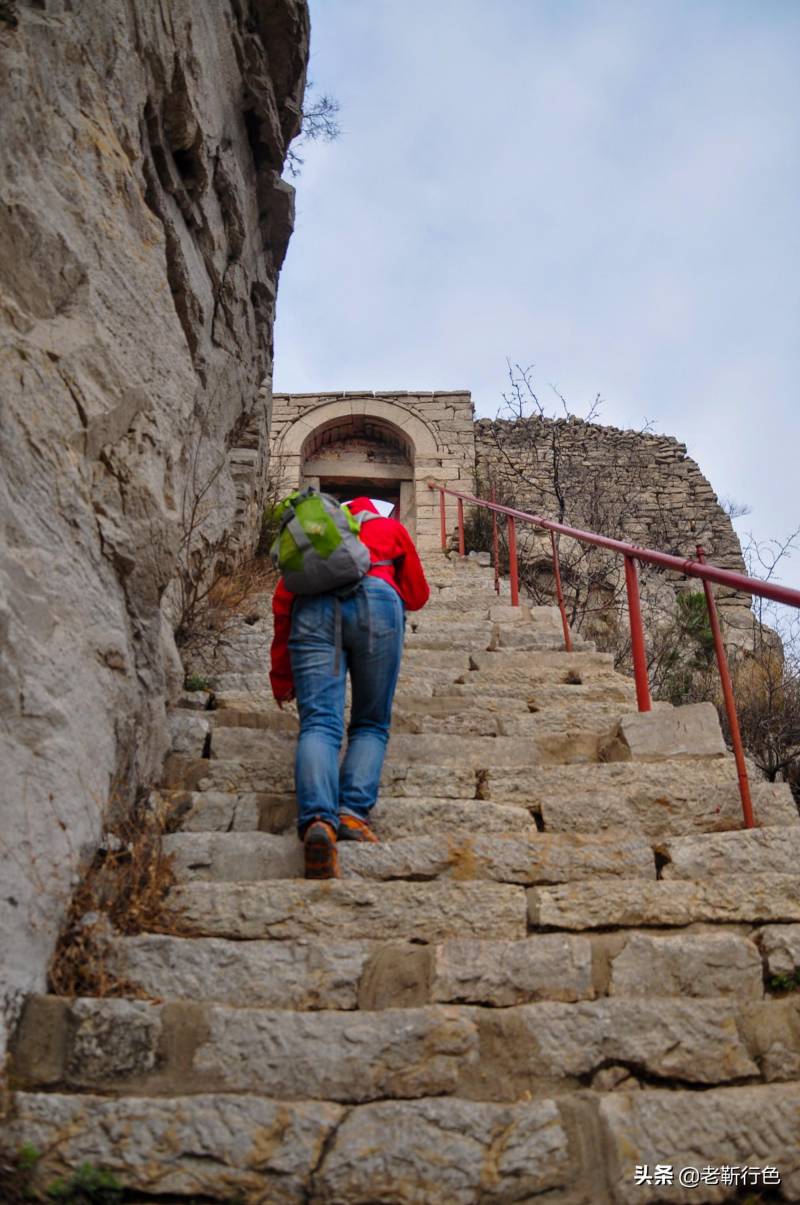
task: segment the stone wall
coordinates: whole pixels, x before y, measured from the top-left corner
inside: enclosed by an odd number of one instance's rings
[[[254,541],[261,508],[270,396],[258,386],[271,372],[275,289],[293,220],[293,191],[280,177],[287,144],[298,131],[310,31],[306,0],[81,0],[20,0],[0,12],[0,292],[1,502],[6,537],[0,560],[2,799],[0,925],[4,971],[2,1013],[9,1020],[22,993],[42,988],[54,936],[79,862],[95,849],[110,796],[123,799],[158,770],[166,743],[165,701],[180,685],[181,672],[164,607],[165,593],[185,550],[187,509],[202,492],[202,520],[194,541],[209,546],[222,539],[244,547]]]
[[[704,547],[708,560],[728,569],[744,572],[741,546],[731,522],[711,486],[682,443],[672,437],[606,427],[574,419],[554,420],[535,417],[515,421],[481,420],[476,424],[476,462],[479,485],[495,481],[499,494],[526,510],[582,527],[682,557],[695,557],[697,543]],[[729,643],[745,645],[753,638],[749,596],[721,589],[717,591]],[[674,574],[660,574],[646,586],[652,599],[658,597],[663,614],[673,609],[664,603],[664,594],[673,600],[677,590],[700,590],[697,581]],[[549,559],[549,538],[544,549],[522,533],[522,553]]]
[[[401,496],[401,515],[423,551],[440,546],[438,503],[426,484],[429,478],[447,482],[452,487],[471,491],[474,485],[475,461],[475,425],[471,397],[468,391],[353,392],[304,394],[275,394],[271,433],[271,460],[280,476],[280,490],[294,489],[302,480],[319,486],[316,459],[320,432],[341,429],[345,438],[336,445],[337,468],[356,479],[369,471],[364,459],[385,459],[376,440],[372,449],[366,448],[364,424],[383,424],[388,435],[395,433],[403,447],[407,469],[404,479],[409,487],[407,501]],[[349,453],[346,446],[348,430],[352,433]],[[386,468],[375,476],[390,472]]]

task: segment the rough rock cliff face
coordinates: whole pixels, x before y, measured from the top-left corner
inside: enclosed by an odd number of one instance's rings
[[[186,510],[201,491],[208,540],[227,530],[241,545],[254,537],[247,521],[258,512],[256,478],[265,443],[270,398],[258,386],[270,372],[276,283],[292,225],[293,190],[279,178],[287,145],[298,130],[310,30],[306,0],[21,0],[0,10],[0,324],[0,458],[4,546],[0,555],[0,700],[3,752],[0,923],[4,968],[3,1011],[9,1020],[22,993],[42,987],[58,920],[80,858],[96,846],[109,797],[125,797],[156,770],[165,748],[165,703],[181,675],[163,602],[186,536]]]

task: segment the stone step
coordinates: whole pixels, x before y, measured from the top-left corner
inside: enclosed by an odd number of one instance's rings
[[[559,649],[537,650],[498,648],[487,652],[472,651],[469,655],[469,683],[490,683],[498,687],[513,686],[526,688],[536,683],[560,683],[566,685],[580,685],[598,678],[620,679],[614,670],[612,654],[591,651],[577,651],[569,653]]]
[[[493,636],[492,626],[487,620],[480,623],[421,623],[406,632],[403,654],[404,659],[420,650],[443,651],[447,650],[456,653],[486,650],[492,644]]]
[[[265,755],[262,761],[244,762],[239,760],[173,759],[168,765],[164,785],[171,788],[178,787],[191,791],[254,792],[281,795],[294,793],[293,757],[284,755],[278,758]],[[479,773],[473,766],[417,764],[390,761],[384,766],[381,782],[381,795],[387,797],[427,797],[447,799],[475,799],[479,789]]]
[[[585,936],[539,935],[514,941],[459,938],[426,947],[410,943],[339,939],[334,935],[300,943],[273,941],[234,941],[218,938],[187,938],[150,934],[114,939],[109,958],[109,972],[135,984],[138,990],[153,998],[214,1001],[238,1007],[262,1007],[304,1009],[375,1009],[417,1006],[429,1003],[467,1003],[502,1006],[546,999],[568,1001],[593,998],[592,941]],[[761,964],[756,948],[740,938],[753,952],[760,973]],[[624,982],[624,967],[616,981]],[[693,965],[704,965],[698,956]]]
[[[702,879],[735,874],[761,875],[766,873],[795,874],[800,875],[800,825],[787,828],[764,828],[734,832],[716,833],[710,836],[673,838],[659,843],[657,848],[660,855],[666,862],[661,873],[663,879]]]
[[[524,836],[537,832],[535,824],[528,810],[511,805],[489,804],[477,799],[438,798],[411,795],[407,797],[382,797],[375,808],[371,819],[376,832],[383,840],[406,838],[414,835],[451,834],[460,838],[479,832],[483,836],[495,833],[517,833]],[[169,805],[176,822],[185,833],[216,832],[221,833],[242,832],[287,833],[294,832],[296,820],[296,801],[293,793],[275,794],[246,791],[239,792],[207,791],[202,792],[178,791],[171,795]]]
[[[585,930],[637,926],[682,926],[703,922],[760,924],[766,922],[800,922],[800,876],[768,872],[755,880],[749,875],[719,875],[713,879],[692,881],[676,880],[649,882],[642,879],[627,881],[617,879],[528,888],[529,916],[532,925],[545,929]]]
[[[258,692],[263,690],[267,681],[268,665],[268,660],[264,660],[259,668],[248,667],[246,670],[233,672],[225,670],[221,671],[207,671],[203,674],[212,682],[215,691]]]
[[[420,611],[406,613],[407,633],[424,624],[425,626],[436,625],[443,627],[462,624],[483,623],[488,629],[491,623],[490,612],[494,604],[490,600],[457,610],[445,604],[437,604],[433,599]],[[475,602],[472,597],[468,596],[470,601]]]
[[[115,938],[110,947],[107,970],[153,999],[222,1002],[237,1007],[289,1008],[298,1010],[415,1007],[430,1003],[459,1003],[501,1007],[544,1000],[572,1002],[606,995],[632,997],[732,997],[739,1000],[759,1000],[764,996],[762,959],[755,941],[731,931],[662,933],[632,931],[606,935],[539,934],[517,940],[454,938],[429,946],[397,941],[341,940],[334,935],[297,942],[188,938],[154,934]],[[777,951],[776,926],[769,926],[754,935],[762,947]]]
[[[704,1091],[618,1091],[599,1097],[600,1141],[609,1159],[611,1200],[626,1205],[642,1202],[657,1205],[665,1201],[763,1201],[780,1199],[789,1202],[800,1200],[800,1083],[708,1089]],[[677,1187],[679,1169],[688,1166],[702,1170],[728,1167],[740,1173],[744,1167],[776,1169],[782,1185],[773,1197],[767,1179],[764,1196],[752,1179],[727,1186],[713,1183],[683,1190]],[[654,1166],[663,1163],[674,1169],[673,1186],[654,1183]],[[634,1167],[648,1163],[647,1178],[641,1186],[634,1183]]]
[[[473,672],[453,676],[451,681],[434,683],[431,693],[438,696],[476,700],[490,699],[513,705],[522,700],[540,710],[569,701],[571,697],[595,701],[618,701],[628,703],[635,701],[635,688],[628,680],[618,675],[604,674],[576,683],[563,680],[571,677],[557,668],[550,667],[538,672],[535,679],[525,678],[497,684],[489,673]],[[419,692],[419,675],[406,682],[402,693]]]
[[[403,652],[402,667],[401,672],[408,676],[421,668],[425,671],[431,669],[446,670],[456,675],[469,671],[470,652],[456,647],[432,648],[410,647],[407,641]]]
[[[492,650],[502,652],[508,650],[530,651],[545,650],[564,651],[564,639],[559,620],[559,631],[541,630],[532,625],[504,625],[500,628]],[[594,652],[596,647],[593,641],[583,639],[578,636],[572,636],[573,652]]]
[[[441,686],[446,687],[453,683],[460,682],[466,677],[467,671],[461,669],[420,665],[410,666],[402,664],[398,680],[398,692],[412,690],[416,693],[432,693],[435,686]]]
[[[525,887],[491,882],[397,882],[377,883],[350,879],[321,882],[288,880],[254,884],[193,882],[172,888],[164,909],[170,931],[193,935],[234,938],[292,940],[336,932],[337,939],[412,940],[431,943],[457,935],[514,939],[527,935]]]
[[[763,998],[764,992],[764,970],[758,947],[754,941],[735,932],[678,932],[680,933],[625,932],[598,938],[606,947],[609,974],[608,991],[611,996],[674,996],[693,997],[730,995],[738,1000]],[[618,941],[621,947],[618,951],[614,948]]]
[[[497,688],[498,693],[491,693],[490,684],[483,681],[481,675],[475,674],[475,685],[471,676],[467,684],[453,686],[453,690],[479,697],[494,700],[496,706],[501,706],[508,711],[517,711],[519,698],[524,698],[528,712],[557,711],[573,707],[579,703],[618,703],[626,705],[621,710],[627,710],[636,706],[635,688],[628,680],[618,676],[599,677],[584,684],[568,684],[560,682],[530,684],[510,693],[509,688]],[[443,693],[445,688],[436,688],[435,694]]]
[[[516,1100],[585,1088],[599,1075],[602,1084],[610,1064],[667,1084],[716,1085],[764,1077],[791,1079],[793,1030],[800,1019],[800,1000],[737,1002],[729,998],[700,1000],[607,998],[573,1003],[543,1002],[496,1008],[455,1005],[433,1005],[366,1012],[324,1010],[301,1012],[175,1001],[167,1003],[119,999],[31,997],[26,1004],[13,1050],[14,1077],[24,1091],[48,1086],[91,1092],[166,1095],[214,1092],[247,1092],[288,1101],[307,1098],[348,1103],[449,1094],[480,1100]]]
[[[14,1051],[15,1076],[21,1087],[30,1089],[50,1085],[74,1090],[157,1095],[217,1092],[251,1092],[264,1097],[291,1100],[306,1098],[358,1102],[389,1097],[412,1098],[451,1092],[457,1088],[464,1064],[478,1058],[478,1030],[468,1008],[439,1005],[364,1013],[331,1011],[299,1012],[183,1002],[164,1004],[136,1000],[79,998],[70,1002],[56,997],[31,997],[25,1007]],[[43,1034],[49,1058],[42,1060],[39,1051]]]
[[[395,732],[390,738],[386,759],[387,767],[406,767],[423,764],[445,770],[452,766],[476,768],[550,765],[598,760],[600,741],[596,727],[576,725],[567,731],[546,731],[523,740],[508,736],[479,736],[451,734]],[[290,735],[264,730],[218,727],[213,730],[211,745],[211,760],[219,759],[253,767],[262,766],[274,771],[278,764],[293,764],[296,741]]]
[[[650,844],[640,837],[550,836],[488,836],[480,831],[459,836],[441,834],[407,837],[380,844],[339,842],[339,854],[342,878],[374,880],[480,880],[528,885],[607,877],[656,879],[655,858]],[[173,870],[180,882],[199,881],[234,882],[303,878],[303,847],[294,835],[278,836],[266,833],[183,833],[164,837],[164,851],[172,857]]]
[[[465,688],[453,686],[453,691],[464,690],[464,694],[445,693],[445,688],[436,688],[438,693],[424,694],[414,693],[408,690],[398,691],[395,697],[393,712],[393,724],[399,716],[407,717],[414,715],[426,718],[460,717],[471,712],[498,715],[531,715],[527,702],[522,697],[508,698],[485,695],[474,705]]]
[[[490,769],[481,779],[481,794],[488,800],[526,806],[541,819],[546,832],[592,832],[626,828],[656,836],[741,829],[743,820],[734,758],[652,763],[624,763],[538,767],[534,775],[518,769]],[[757,821],[760,826],[798,826],[800,818],[788,784],[770,784],[754,776],[750,781]]]
[[[491,1169],[493,1199],[529,1200],[543,1192],[570,1184],[579,1173],[578,1145],[568,1138],[557,1104],[548,1100],[503,1104],[434,1098],[378,1102],[348,1107],[327,1101],[273,1101],[252,1094],[214,1093],[186,1096],[108,1098],[97,1095],[17,1092],[14,1119],[7,1127],[4,1144],[9,1156],[27,1141],[42,1152],[38,1172],[43,1185],[86,1162],[112,1171],[129,1191],[145,1193],[148,1200],[256,1201],[277,1205],[297,1205],[301,1202],[447,1201],[449,1205],[470,1205],[486,1198],[487,1167]]]
[[[579,1128],[597,1127],[597,1140],[610,1159],[607,1174],[594,1146],[579,1142],[570,1097],[503,1104],[435,1098],[347,1105],[320,1101],[272,1101],[250,1094],[110,1098],[89,1094],[18,1093],[3,1145],[10,1154],[27,1141],[41,1150],[40,1173],[42,1185],[85,1162],[110,1169],[134,1193],[187,1200],[245,1198],[283,1205],[304,1201],[373,1202],[379,1184],[382,1201],[445,1201],[458,1205],[494,1200],[531,1200],[546,1192],[548,1198],[658,1204],[668,1192],[678,1201],[681,1189],[653,1182],[655,1164],[683,1167],[778,1168],[784,1201],[800,1200],[800,1085],[775,1083],[693,1090],[651,1088],[586,1095]],[[686,1200],[732,1200],[739,1189],[720,1185],[685,1190]],[[648,1164],[649,1183],[634,1184],[634,1168]],[[491,1169],[491,1199],[487,1194],[487,1167]]]

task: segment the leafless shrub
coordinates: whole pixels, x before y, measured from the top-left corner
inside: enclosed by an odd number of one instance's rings
[[[305,162],[298,149],[305,144],[314,141],[330,142],[339,138],[342,132],[338,119],[340,108],[338,100],[326,93],[313,99],[310,95],[314,88],[313,82],[309,80],[306,85],[306,90],[303,107],[301,132],[295,141],[287,150],[285,163],[289,173],[293,178],[298,176]]]
[[[166,806],[157,798],[142,793],[131,810],[120,808],[116,817],[108,825],[99,849],[73,895],[56,946],[49,973],[49,988],[54,994],[73,997],[83,995],[100,996],[141,995],[137,988],[110,970],[108,960],[110,939],[113,932],[131,934],[156,929],[163,932],[168,921],[163,902],[174,881],[171,856],[163,854],[162,839],[167,820]],[[113,800],[108,812],[113,816],[116,811]]]

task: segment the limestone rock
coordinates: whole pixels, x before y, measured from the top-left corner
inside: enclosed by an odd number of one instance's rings
[[[377,847],[359,846],[341,849],[343,874],[348,877],[400,879],[406,877],[472,879],[527,884],[609,876],[655,878],[655,866],[650,845],[640,839],[580,837],[566,840],[541,834],[528,837],[492,837],[480,833],[447,838],[438,835],[394,841]]]
[[[431,990],[433,1000],[453,1003],[457,1002],[506,1006],[543,999],[569,1001],[588,999],[593,995],[591,945],[586,939],[554,934],[533,937],[519,941],[456,939],[445,942],[435,948]]]
[[[170,743],[170,752],[197,758],[202,757],[206,740],[211,730],[211,723],[205,714],[183,710],[177,710],[169,713]]]
[[[481,1036],[481,1062],[465,1070],[465,1091],[495,1098],[499,1092],[513,1096],[537,1089],[537,1083],[588,1076],[610,1062],[644,1070],[649,1076],[709,1085],[758,1075],[759,1069],[738,1032],[734,1003],[721,1001],[633,1000],[617,998],[566,1004],[544,1002],[494,1010],[477,1010],[475,1016]]]
[[[657,850],[667,861],[662,870],[663,879],[688,879],[711,878],[721,875],[760,875],[764,873],[800,874],[800,825],[789,829],[767,828],[672,839],[659,842]]]
[[[761,960],[755,945],[745,938],[728,933],[712,934],[686,934],[653,936],[634,932],[627,940],[623,949],[611,962],[610,994],[630,996],[732,996],[738,999],[763,997],[763,977]]]
[[[66,1169],[88,1163],[112,1172],[128,1190],[158,1197],[229,1199],[232,1194],[277,1205],[301,1205],[307,1198],[310,1170],[317,1165],[332,1134],[346,1112],[342,1106],[328,1102],[270,1101],[255,1095],[232,1094],[161,1097],[71,1095],[17,1092],[14,1120],[5,1127],[0,1143],[9,1155],[27,1141],[43,1153],[37,1170],[41,1184],[49,1184]]]
[[[624,878],[655,878],[655,863],[650,845],[641,838],[552,837],[541,833],[528,838],[465,834],[461,835],[432,834],[412,836],[378,844],[341,843],[339,854],[342,877],[375,880],[455,878],[527,884],[612,876]],[[293,834],[282,837],[264,833],[178,834],[164,838],[164,851],[172,856],[175,873],[181,881],[197,880],[232,881],[303,878],[303,847]]]
[[[245,943],[216,938],[181,939],[165,935],[148,934],[117,939],[112,948],[110,969],[151,997],[192,1001],[208,1000],[240,1007],[311,1009],[347,1009],[356,1007],[360,977],[371,950],[369,943],[325,939],[317,942],[297,943],[249,941]]]
[[[236,939],[269,937],[284,940],[335,932],[339,938],[368,938],[373,940],[418,939],[431,942],[459,934],[484,937],[517,938],[525,935],[525,888],[502,884],[441,882],[437,883],[394,882],[385,884],[342,880],[322,882],[280,882],[255,885],[192,883],[172,889],[167,902],[181,931]]]
[[[768,925],[758,931],[756,937],[765,958],[768,971],[773,976],[793,976],[800,968],[800,924]]]
[[[104,807],[128,805],[137,787],[155,781],[169,739],[164,707],[181,693],[181,675],[172,634],[180,615],[175,568],[186,561],[188,517],[201,490],[204,508],[193,536],[197,546],[250,550],[257,535],[263,498],[270,394],[260,386],[271,373],[275,293],[292,221],[292,189],[279,178],[288,143],[298,130],[310,23],[304,0],[253,3],[251,13],[232,0],[179,0],[164,4],[127,5],[88,0],[80,4],[20,5],[17,26],[0,37],[0,181],[0,292],[3,296],[0,383],[4,411],[0,502],[6,533],[0,564],[3,742],[0,755],[8,780],[22,785],[9,792],[3,827],[30,835],[30,848],[1,867],[0,942],[6,952],[1,1012],[12,1016],[23,993],[41,988],[75,870],[99,839]],[[249,440],[257,457],[244,475],[228,453]]]
[[[300,1013],[214,1007],[208,1013],[208,1039],[195,1050],[192,1072],[235,1091],[248,1090],[286,1099],[311,1098],[356,1102],[385,1097],[415,1097],[452,1092],[462,1070],[477,1058],[477,1034],[471,1019],[457,1008],[430,1006],[418,1009],[389,1009],[376,1012]]]
[[[485,1104],[460,1100],[422,1100],[413,1102],[380,1102],[355,1108],[340,1127],[313,1181],[313,1200],[330,1205],[343,1201],[421,1205],[437,1200],[459,1205],[494,1201],[529,1200],[547,1190],[568,1183],[573,1173],[568,1141],[554,1101],[507,1105]]]
[[[565,682],[569,679],[586,681],[614,674],[613,655],[591,651],[566,653],[561,650],[525,651],[516,648],[483,653],[472,653],[469,659],[471,668],[499,685],[509,681],[513,683],[524,682],[550,681]]]
[[[650,1091],[604,1096],[599,1102],[604,1141],[610,1146],[612,1199],[622,1205],[664,1201],[665,1186],[634,1184],[634,1165],[664,1163],[679,1169],[685,1167],[777,1167],[781,1177],[780,1197],[788,1202],[800,1198],[800,1148],[796,1140],[800,1129],[800,1086],[795,1084],[776,1087],[755,1086],[714,1089],[703,1093],[680,1091]],[[693,1202],[713,1202],[735,1199],[741,1190],[734,1186],[706,1185],[682,1188],[675,1185],[668,1188],[669,1199],[689,1205]]]
[[[526,806],[541,814],[547,832],[593,832],[618,828],[658,836],[741,829],[742,812],[733,758],[709,759],[655,763],[620,763],[586,766],[538,767],[535,774],[491,768],[481,783],[484,798]],[[787,784],[771,784],[754,780],[752,785],[755,811],[760,826],[799,826],[800,817]]]
[[[744,875],[697,881],[619,881],[572,883],[550,887],[528,888],[530,920],[532,924],[547,928],[556,927],[574,930],[630,925],[676,926],[701,922],[800,921],[800,876],[765,874],[756,880]]]
[[[182,783],[186,788],[208,791],[272,793],[293,793],[293,758],[289,745],[278,745],[279,756],[273,756],[269,750],[264,750],[261,760],[256,757],[251,761],[230,760],[222,761],[204,761],[195,768],[200,771],[191,786],[186,782]],[[449,764],[442,766],[425,762],[414,764],[398,761],[390,761],[384,767],[380,788],[384,796],[418,797],[423,796],[456,799],[470,799],[476,796],[476,768],[472,765]]]
[[[532,834],[536,831],[531,815],[523,808],[486,802],[472,798],[427,798],[413,793],[414,782],[404,781],[396,785],[409,789],[409,796],[381,798],[371,818],[376,832],[383,841],[435,833],[468,834],[477,827],[482,834],[514,832]],[[260,829],[265,832],[284,833],[294,830],[296,822],[296,801],[292,794],[210,792],[178,792],[175,806],[181,818],[181,827],[183,832],[236,832]]]
[[[606,751],[606,760],[628,760],[657,761],[685,757],[723,757],[727,751],[720,727],[716,709],[712,703],[706,702],[671,708],[660,706],[650,712],[633,714],[623,717],[615,738]]]

